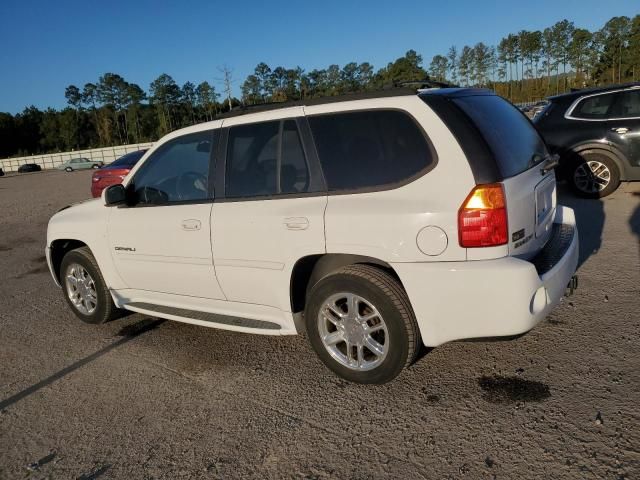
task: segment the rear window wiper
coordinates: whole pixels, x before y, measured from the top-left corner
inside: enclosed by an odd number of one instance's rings
[[[541,174],[544,175],[551,170],[552,170],[558,166],[560,157],[559,154],[550,154],[543,158],[545,162],[541,170]]]

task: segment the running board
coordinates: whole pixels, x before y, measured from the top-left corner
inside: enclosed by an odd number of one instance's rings
[[[124,305],[124,308],[138,309],[156,313],[160,316],[165,315],[171,315],[188,319],[203,321],[230,326],[256,329],[273,330],[280,330],[281,326],[275,323],[266,321],[236,317],[200,311],[172,307],[141,302],[132,302]]]

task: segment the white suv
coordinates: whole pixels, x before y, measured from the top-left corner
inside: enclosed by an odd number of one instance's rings
[[[425,92],[389,91],[341,99],[334,98],[250,113],[232,113],[224,118],[170,133],[151,148],[121,184],[109,187],[100,198],[61,210],[49,222],[46,253],[51,273],[77,317],[89,323],[101,323],[116,317],[122,309],[199,325],[257,334],[284,335],[306,332],[319,358],[339,376],[360,383],[383,383],[394,378],[415,359],[421,345],[434,346],[458,339],[517,335],[528,331],[557,304],[574,276],[578,259],[578,235],[572,209],[556,205],[555,161],[527,118],[508,102],[486,90],[444,89]]]

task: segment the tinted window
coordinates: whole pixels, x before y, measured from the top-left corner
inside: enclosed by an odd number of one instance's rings
[[[295,120],[288,120],[244,125],[230,128],[227,152],[226,197],[247,197],[306,192],[309,186],[309,169]]]
[[[133,182],[137,201],[141,203],[159,204],[173,202],[205,200],[209,198],[208,189],[209,165],[214,136],[212,130],[184,136],[168,142],[155,151],[136,174]]]
[[[110,166],[124,168],[130,168],[134,166],[142,157],[147,150],[139,150],[141,151],[132,152],[124,155],[116,160],[110,164]]]
[[[536,130],[528,119],[510,103],[496,95],[479,95],[473,96],[461,97],[454,99],[454,103],[460,107],[471,119],[483,136],[489,146],[498,165],[500,172],[504,178],[515,176],[540,162],[548,155],[544,143]]]
[[[640,90],[631,90],[627,91],[614,94],[615,102],[609,118],[621,118],[640,117]]]
[[[225,195],[229,197],[247,197],[265,195],[272,195],[277,193],[277,158],[279,127],[280,121],[244,125],[230,128],[229,132],[227,152],[226,175]]]
[[[301,140],[297,127],[296,122],[292,120],[288,120],[283,123],[281,159],[281,176],[280,181],[281,193],[296,193],[307,192],[309,185],[309,171]]]
[[[573,110],[571,114],[572,117],[588,119],[607,119],[614,97],[611,93],[606,95],[598,95],[586,98],[580,101]]]
[[[309,117],[309,121],[329,190],[347,190],[388,185],[405,180],[420,172],[434,162],[434,157],[422,132],[410,116],[400,111],[374,110],[331,114]]]

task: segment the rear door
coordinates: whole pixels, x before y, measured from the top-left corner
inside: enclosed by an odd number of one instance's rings
[[[557,202],[554,170],[544,171],[542,167],[548,158],[548,154],[545,144],[529,119],[510,103],[498,96],[485,94],[457,97],[454,101],[472,120],[486,141],[494,157],[503,180],[508,212],[509,244],[509,255],[525,258],[530,258],[544,246],[550,235]]]
[[[225,198],[215,202],[212,213],[211,234],[216,271],[227,300],[275,307],[286,311],[290,310],[289,294],[291,273],[297,260],[305,256],[325,253],[324,215],[327,199],[314,151],[308,147],[309,141],[303,141],[310,135],[300,108],[286,112],[295,117],[232,125],[244,119],[225,120],[224,126],[231,124],[223,137],[226,144],[225,162],[218,162],[225,176],[219,176],[216,191],[224,191]]]

